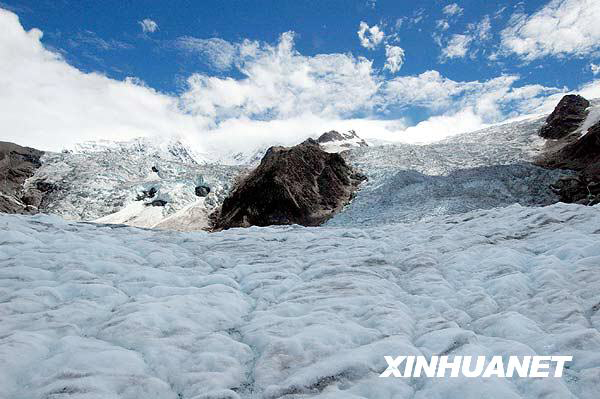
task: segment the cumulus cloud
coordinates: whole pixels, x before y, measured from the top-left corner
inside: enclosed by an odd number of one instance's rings
[[[590,65],[590,69],[593,74],[596,75],[599,73],[600,73],[600,65],[592,63]]]
[[[472,45],[475,47],[486,41],[491,40],[491,20],[489,15],[485,15],[479,23],[471,23],[467,25],[467,28],[464,34],[455,34],[451,36],[444,47],[444,39],[443,35],[434,33],[433,37],[435,41],[442,49],[440,60],[443,62],[449,59],[456,58],[462,58],[468,55]],[[476,52],[476,50],[469,54],[473,57]]]
[[[138,21],[144,33],[152,33],[158,30],[158,24],[154,21],[152,19],[146,18],[141,21]]]
[[[600,2],[596,0],[553,0],[532,15],[518,13],[513,15],[508,25],[501,33],[501,47],[504,53],[508,54],[513,53],[528,61],[547,56],[562,56],[571,55],[583,57],[600,50]]]
[[[441,56],[443,60],[455,58],[462,58],[466,56],[468,50],[473,38],[472,36],[464,34],[455,34],[451,36],[451,37],[446,47],[442,49],[442,53]]]
[[[376,25],[371,27],[365,22],[361,21],[359,25],[359,29],[357,32],[360,41],[360,45],[368,49],[375,49],[382,41],[384,37],[384,32]]]
[[[334,116],[347,116],[352,113],[371,108],[371,100],[378,88],[377,78],[372,72],[372,62],[362,57],[357,58],[347,54],[322,54],[311,57],[303,56],[294,49],[294,35],[291,31],[281,35],[279,43],[275,46],[249,41],[242,43],[240,52],[246,55],[241,58],[238,69],[245,76],[240,79],[220,78],[203,74],[194,74],[188,80],[189,89],[182,97],[186,109],[220,120],[227,118],[245,116],[250,118],[265,119],[287,118],[306,113]]]
[[[446,78],[434,70],[419,75],[388,78],[373,69],[371,60],[349,54],[320,54],[313,56],[302,55],[294,47],[294,34],[286,31],[275,44],[247,40],[228,44],[235,49],[234,61],[226,56],[222,63],[236,69],[237,78],[195,74],[188,78],[185,91],[178,97],[163,94],[142,85],[135,78],[119,81],[94,73],[84,73],[71,66],[57,54],[46,49],[40,41],[42,33],[36,29],[25,31],[13,13],[0,9],[0,58],[12,61],[0,64],[0,121],[3,127],[3,139],[43,149],[57,150],[85,140],[123,140],[141,136],[183,137],[207,155],[277,144],[289,145],[326,130],[354,128],[367,138],[426,141],[498,121],[517,113],[527,113],[549,96],[562,90],[533,85],[516,87],[517,76],[503,76],[485,81],[460,82]],[[412,127],[414,122],[404,118],[402,110],[421,108],[433,117]]]
[[[386,62],[383,68],[388,70],[392,73],[398,72],[401,68],[404,62],[405,52],[401,47],[395,46],[387,45],[385,46],[386,58]]]
[[[96,73],[84,73],[69,65],[57,54],[46,50],[41,43],[42,32],[36,29],[25,32],[15,14],[0,9],[0,59],[12,61],[0,63],[0,120],[3,127],[3,139],[40,148],[57,150],[81,141],[100,139],[122,140],[147,135],[168,135],[179,132],[184,133],[193,131],[197,121],[179,111],[176,99],[137,84],[134,80],[116,81]]]
[[[464,9],[460,7],[457,3],[451,3],[444,7],[442,11],[446,15],[451,16],[460,15],[463,13]]]

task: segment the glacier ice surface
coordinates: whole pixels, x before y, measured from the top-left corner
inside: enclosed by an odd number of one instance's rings
[[[0,397],[8,399],[35,398],[380,398],[598,398],[600,377],[600,208],[558,204],[545,207],[512,206],[439,217],[431,221],[370,227],[283,227],[236,229],[218,233],[165,231],[66,221],[55,216],[0,215]],[[533,379],[517,378],[438,378],[382,379],[377,376],[386,368],[384,355],[441,355],[573,355],[562,378]]]

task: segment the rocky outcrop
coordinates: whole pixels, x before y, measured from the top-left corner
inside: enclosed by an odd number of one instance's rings
[[[11,213],[32,213],[36,211],[35,207],[30,204],[30,196],[25,196],[24,184],[27,179],[30,178],[41,165],[40,159],[44,152],[28,147],[23,147],[13,143],[5,142],[0,142],[0,212]]]
[[[577,174],[572,176],[564,176],[549,187],[559,196],[561,202],[570,203],[575,203],[585,205],[595,205],[600,203],[600,181],[592,177],[581,174]]]
[[[551,188],[558,194],[562,202],[592,205],[600,202],[600,121],[593,125],[581,136],[566,136],[551,145],[546,152],[537,162],[541,166],[554,169],[569,169],[578,172],[571,176],[565,176],[553,184]]]
[[[152,187],[148,190],[142,190],[141,193],[136,196],[136,201],[142,201],[146,199],[152,198],[156,195],[157,191],[158,190],[154,187]]]
[[[547,154],[541,162],[545,166],[553,168],[559,168],[576,170],[591,176],[600,174],[600,121],[589,128],[584,135],[573,140],[566,141],[556,149]]]
[[[565,137],[577,129],[584,121],[588,113],[587,109],[590,105],[589,101],[578,95],[566,95],[561,100],[552,113],[548,117],[545,124],[541,128],[539,132],[540,136],[547,139],[560,139]]]
[[[211,190],[209,186],[205,185],[199,185],[195,187],[195,195],[199,197],[205,197],[209,194]]]
[[[242,180],[229,196],[225,199],[219,212],[213,216],[215,230],[239,227],[298,224],[306,226],[316,226],[321,224],[332,216],[350,201],[359,184],[365,177],[353,170],[339,154],[325,152],[315,140],[310,139],[293,147],[270,147],[258,167]]]

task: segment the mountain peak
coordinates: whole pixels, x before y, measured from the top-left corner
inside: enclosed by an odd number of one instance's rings
[[[366,141],[357,135],[353,129],[343,133],[333,130],[321,134],[322,135],[315,141],[320,144],[323,149],[328,152],[339,152],[356,147],[367,147],[368,145]]]

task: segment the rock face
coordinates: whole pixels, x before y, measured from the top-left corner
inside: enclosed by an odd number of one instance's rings
[[[270,147],[259,166],[244,179],[224,201],[220,212],[214,215],[214,230],[240,227],[297,224],[316,227],[328,219],[350,201],[359,184],[365,177],[353,171],[339,154],[324,152],[315,140],[310,139],[293,147]]]
[[[211,191],[209,186],[205,185],[199,185],[195,187],[195,195],[199,197],[206,197],[210,192]]]
[[[0,142],[0,212],[11,213],[31,213],[35,212],[35,208],[29,204],[31,195],[25,197],[24,186],[25,181],[34,174],[41,165],[40,159],[44,152],[28,147],[23,147],[13,143],[5,142]]]
[[[549,154],[543,162],[545,166],[556,168],[561,168],[570,169],[583,172],[584,174],[592,176],[600,174],[600,121],[589,128],[586,134],[576,140],[568,142],[557,150]]]
[[[589,128],[586,134],[580,137],[563,139],[556,149],[546,154],[538,163],[543,166],[551,168],[569,169],[579,172],[575,175],[562,178],[551,187],[559,196],[562,202],[592,205],[600,202],[600,121]]]
[[[539,132],[540,136],[547,139],[560,139],[565,137],[579,127],[585,119],[588,113],[587,109],[590,105],[589,101],[578,95],[566,95],[561,100],[552,113],[548,117],[545,124],[541,128]]]

